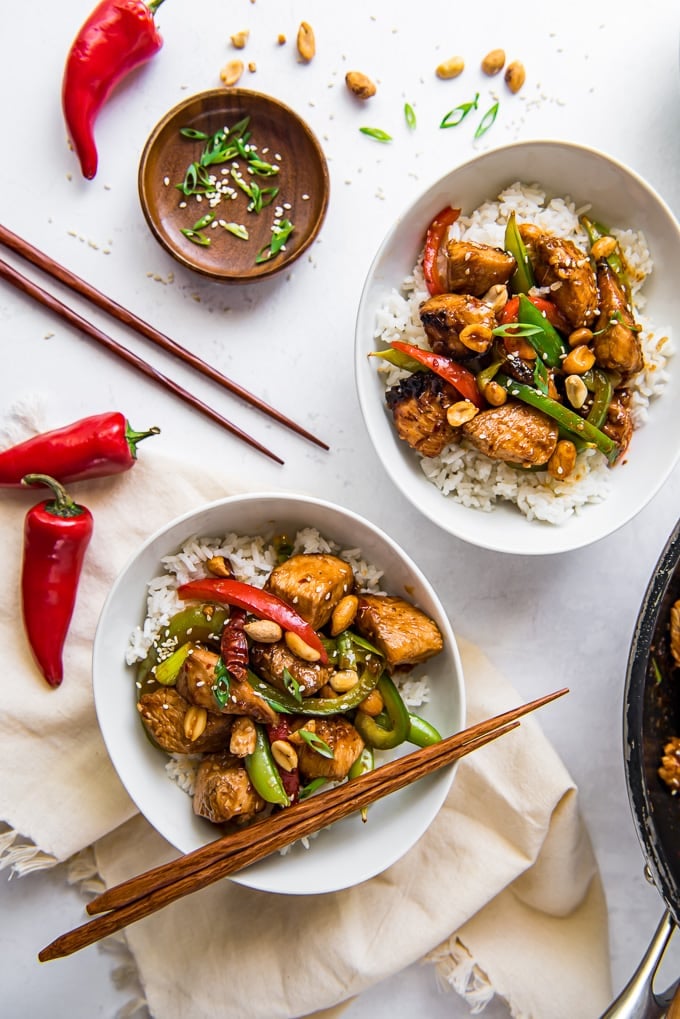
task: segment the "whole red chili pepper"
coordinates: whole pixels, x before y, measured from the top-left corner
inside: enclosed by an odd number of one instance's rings
[[[433,220],[428,228],[426,236],[423,259],[423,271],[428,291],[433,296],[445,292],[445,286],[440,274],[438,262],[440,249],[448,229],[457,219],[460,214],[461,210],[448,207],[441,210]]]
[[[97,170],[98,158],[94,135],[94,124],[99,111],[116,84],[133,69],[151,58],[162,47],[163,41],[156,28],[153,16],[163,0],[151,0],[148,5],[140,0],[102,0],[81,27],[71,47],[67,58],[62,85],[62,103],[66,124],[84,176],[93,179]]]
[[[310,647],[319,653],[319,661],[327,665],[328,657],[324,646],[315,630],[292,607],[272,593],[237,580],[217,578],[204,578],[181,585],[177,591],[178,598],[185,600],[193,599],[222,602],[242,608],[261,618],[277,622],[283,629],[295,633]]]
[[[43,474],[29,474],[24,479],[25,485],[42,484],[52,488],[55,497],[33,507],[26,515],[24,529],[23,561],[21,583],[23,620],[27,637],[36,662],[49,685],[56,688],[63,680],[62,653],[74,609],[79,578],[85,553],[93,531],[93,517],[88,509],[75,503],[56,480]]]
[[[155,426],[144,432],[132,431],[122,412],[111,412],[88,417],[61,428],[42,433],[0,452],[0,487],[20,487],[24,476],[30,473],[45,473],[63,483],[122,473],[131,468],[136,460],[136,446],[142,440],[161,431]]]

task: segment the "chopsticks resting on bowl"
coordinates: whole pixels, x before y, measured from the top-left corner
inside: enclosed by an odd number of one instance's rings
[[[317,437],[230,378],[226,376],[172,339],[106,295],[40,250],[0,223],[0,243],[29,262],[48,275],[88,300],[95,306],[109,314],[123,324],[130,327],[142,336],[267,415],[279,423],[326,450],[329,446]]]
[[[102,915],[57,938],[39,953],[39,959],[44,962],[71,954],[157,911],[172,902],[264,858],[272,853],[341,819],[455,761],[516,728],[521,717],[566,694],[569,690],[561,689],[470,727],[431,746],[414,751],[359,777],[254,823],[238,832],[224,836],[167,864],[157,867],[108,890],[87,905],[88,913]]]

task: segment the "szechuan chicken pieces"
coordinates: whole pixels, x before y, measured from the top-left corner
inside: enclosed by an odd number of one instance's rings
[[[556,423],[532,407],[516,403],[509,402],[501,406],[482,411],[462,426],[461,432],[480,452],[494,459],[526,466],[540,466],[547,463],[554,452],[559,438],[559,431]]]
[[[500,248],[474,242],[454,240],[447,244],[447,272],[448,288],[451,292],[469,294],[481,298],[492,286],[508,283],[516,268],[516,260],[512,255]]]
[[[317,662],[307,662],[294,655],[283,641],[270,644],[253,643],[250,649],[250,660],[252,668],[266,680],[281,690],[285,690],[284,673],[287,671],[299,685],[302,696],[310,696],[320,690],[328,681],[334,671],[332,665],[325,666]]]
[[[417,607],[396,596],[364,594],[360,596],[355,625],[358,632],[372,643],[385,657],[386,665],[389,671],[422,662],[443,650],[443,639],[437,624]]]
[[[230,737],[232,718],[209,713],[192,705],[172,687],[161,687],[140,696],[137,706],[142,722],[152,740],[167,753],[207,753],[221,750]],[[189,713],[203,712],[205,716],[194,719]]]
[[[630,311],[625,293],[614,272],[604,260],[597,265],[597,280],[600,296],[600,315],[597,321],[593,341],[593,348],[598,365],[607,370],[618,372],[626,379],[641,370],[643,366],[642,350],[634,318]]]
[[[207,756],[200,764],[197,772],[193,803],[194,812],[198,815],[206,818],[214,823],[221,823],[236,817],[243,821],[249,820],[265,808],[265,802],[255,790],[241,761],[227,752]]]
[[[333,753],[333,757],[327,757],[318,753],[295,732],[291,733],[289,740],[296,749],[300,774],[307,781],[321,777],[334,781],[340,781],[346,778],[351,767],[359,757],[364,747],[364,742],[354,726],[344,717],[338,715],[327,718],[317,718],[306,722],[304,728],[309,731],[313,731],[316,737],[324,741]]]
[[[422,304],[419,312],[422,324],[434,353],[445,354],[459,360],[476,356],[489,348],[492,342],[491,330],[497,325],[493,307],[475,296],[457,293],[446,293],[431,297]],[[462,331],[470,327],[473,334],[472,344],[465,342],[465,335]]]
[[[393,414],[396,429],[400,438],[425,457],[436,457],[455,437],[455,431],[449,423],[446,414],[448,408],[460,398],[449,384],[432,373],[418,372],[404,379],[387,391],[386,401]]]
[[[670,612],[670,651],[676,666],[680,668],[680,599],[672,605]]]
[[[518,229],[530,247],[536,279],[540,286],[552,288],[550,297],[574,329],[592,326],[599,309],[599,299],[596,277],[587,255],[572,242],[566,239],[542,232],[534,226],[523,224]]]
[[[320,629],[328,622],[335,607],[342,597],[351,592],[354,584],[352,567],[339,557],[328,554],[316,553],[294,555],[273,569],[264,587],[289,604],[315,629]]]
[[[260,697],[247,681],[239,681],[232,677],[228,699],[223,708],[218,705],[212,692],[217,680],[215,668],[219,660],[219,655],[196,645],[187,657],[177,677],[176,686],[178,693],[191,703],[203,707],[209,712],[227,715],[247,715],[264,724],[273,724],[278,718],[277,714],[264,699]]]

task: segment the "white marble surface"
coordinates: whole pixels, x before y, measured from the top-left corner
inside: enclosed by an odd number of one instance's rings
[[[603,148],[638,171],[680,212],[678,18],[673,0],[658,0],[633,15],[615,0],[554,5],[529,1],[514,9],[492,0],[482,8],[445,2],[308,5],[300,0],[167,1],[157,16],[167,43],[161,55],[117,93],[98,120],[100,171],[94,182],[83,182],[65,142],[58,95],[64,55],[92,0],[62,0],[59,4],[13,5],[0,36],[3,154],[0,164],[0,220],[330,441],[329,455],[272,424],[82,305],[83,312],[276,449],[287,461],[281,469],[165,395],[5,285],[0,286],[0,327],[4,352],[0,420],[15,400],[41,395],[49,421],[60,422],[113,407],[123,409],[136,423],[157,422],[163,429],[156,448],[220,465],[252,486],[302,488],[341,502],[381,523],[417,560],[436,585],[459,631],[480,644],[526,698],[568,684],[572,695],[542,715],[542,724],[580,787],[582,808],[594,843],[609,903],[613,984],[619,990],[639,959],[662,911],[659,894],[647,884],[627,800],[621,743],[622,693],[629,642],[641,598],[659,553],[677,518],[680,478],[677,471],[638,518],[598,545],[559,557],[513,558],[466,546],[422,519],[390,484],[365,436],[354,389],[352,359],[354,317],[363,277],[386,229],[405,204],[436,177],[473,153],[472,130],[438,131],[439,118],[479,86],[490,92],[475,70],[484,53],[498,45],[527,65],[527,86],[514,98],[496,83],[502,101],[497,122],[477,148],[533,137],[567,138]],[[329,161],[333,196],[319,241],[287,277],[250,288],[228,288],[202,281],[177,268],[148,234],[136,197],[136,168],[143,141],[158,118],[184,96],[216,84],[219,70],[229,57],[229,34],[250,27],[248,57],[258,64],[243,84],[278,96],[301,112],[322,142]],[[34,959],[47,931],[69,927],[80,906],[60,869],[0,883],[0,1012],[9,1019],[67,1015],[73,1019],[112,1016],[128,997],[111,982],[112,957],[95,949],[42,968]],[[430,969],[415,967],[355,1000],[346,1014],[353,1019],[408,1015],[464,1016],[468,1009],[453,995],[439,992]],[[376,78],[380,89],[372,104],[360,110],[343,89],[344,72],[355,66]],[[314,23],[318,55],[307,68],[296,63],[292,43],[300,19]],[[437,81],[433,68],[455,52],[467,57],[467,78],[455,83]],[[366,122],[394,131],[393,146],[381,146],[357,133]],[[418,131],[408,136],[401,117],[404,100],[415,105]],[[509,1014],[498,1001],[486,1011],[494,1019]],[[279,31],[288,35],[288,46],[275,46]]]

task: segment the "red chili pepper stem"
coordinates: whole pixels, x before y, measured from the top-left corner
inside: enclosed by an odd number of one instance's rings
[[[28,486],[37,485],[43,485],[49,487],[54,495],[54,500],[45,505],[47,512],[57,517],[66,519],[81,516],[84,511],[68,494],[63,486],[55,479],[45,474],[30,474],[22,478],[22,485]]]
[[[160,434],[160,427],[154,426],[143,432],[132,430],[126,421],[125,437],[129,445],[131,457],[136,458],[136,449],[138,444],[145,439],[155,435]]]
[[[158,9],[165,0],[152,0],[148,4],[149,9],[154,16]]]

